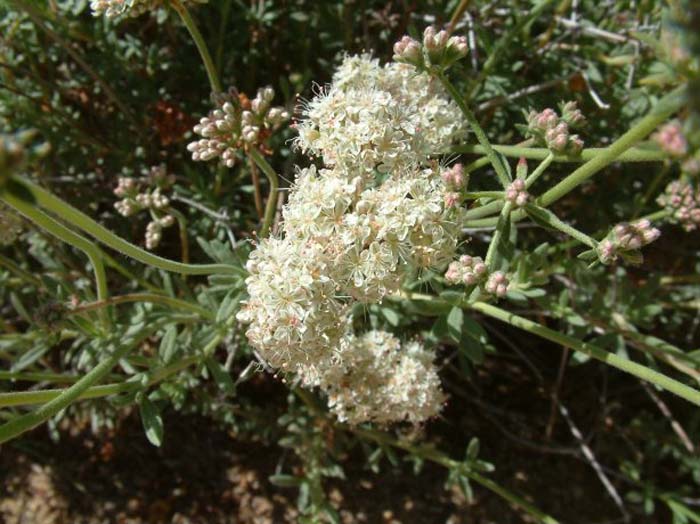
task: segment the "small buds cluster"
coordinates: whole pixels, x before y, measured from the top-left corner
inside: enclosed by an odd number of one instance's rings
[[[658,144],[663,151],[673,158],[683,158],[688,152],[688,143],[682,131],[680,122],[676,120],[666,124],[659,129],[652,137]]]
[[[157,248],[162,238],[162,230],[165,228],[171,227],[175,221],[173,215],[166,215],[162,217],[151,221],[147,226],[145,236],[145,244],[147,249],[152,250]]]
[[[571,129],[577,129],[585,124],[585,119],[574,101],[560,105],[561,117],[553,109],[547,108],[540,112],[530,111],[527,120],[528,124],[524,134],[532,137],[541,145],[545,146],[553,152],[558,154],[579,155],[584,146],[583,141],[575,134],[571,134]]]
[[[250,100],[244,93],[238,93],[233,87],[227,93],[217,93],[211,96],[215,107],[206,117],[201,118],[198,124],[192,130],[203,138],[190,143],[187,147],[195,161],[207,161],[217,158],[227,167],[233,167],[236,161],[236,152],[241,149],[263,145],[268,137],[290,117],[289,113],[281,107],[271,107],[275,91],[270,87],[258,89],[255,99]]]
[[[529,200],[530,196],[526,188],[525,181],[522,179],[518,178],[511,183],[506,189],[505,194],[505,200],[518,207],[524,206]]]
[[[487,273],[487,267],[481,257],[474,257],[467,255],[462,255],[458,260],[450,263],[445,274],[446,281],[453,284],[463,284],[467,286],[475,285],[486,279]]]
[[[23,221],[16,213],[3,203],[0,201],[0,246],[6,246],[14,243],[17,238],[21,233],[23,229]]]
[[[446,191],[444,197],[445,206],[449,208],[456,207],[462,203],[463,199],[462,191],[465,191],[468,181],[468,176],[465,176],[462,164],[456,164],[450,168],[445,170],[440,174],[445,186]]]
[[[661,234],[657,228],[652,227],[651,222],[645,218],[634,223],[623,223],[616,225],[606,239],[600,242],[597,250],[600,261],[605,264],[609,264],[613,262],[617,259],[618,255],[637,251],[646,245],[656,240]]]
[[[165,209],[169,206],[170,202],[169,198],[161,192],[160,187],[153,190],[146,189],[141,192],[139,186],[135,180],[125,177],[120,177],[118,184],[113,193],[123,199],[115,203],[114,207],[122,216],[129,217],[143,210],[152,209],[161,211]]]
[[[162,230],[172,226],[175,221],[174,217],[168,213],[170,206],[170,199],[163,192],[172,182],[172,177],[168,175],[165,166],[153,166],[148,173],[147,180],[147,188],[143,186],[137,179],[129,177],[119,177],[117,186],[113,191],[115,195],[122,199],[113,204],[118,213],[125,217],[130,217],[142,211],[150,211],[152,219],[147,226],[145,236],[145,244],[148,250],[156,249],[162,238]]]
[[[468,175],[464,175],[463,165],[460,163],[454,165],[450,168],[445,170],[440,174],[448,190],[457,191],[461,191],[466,188],[468,181]]]
[[[444,70],[458,60],[466,56],[468,49],[467,39],[462,36],[450,36],[448,32],[443,30],[437,31],[435,27],[429,26],[424,31],[422,44],[409,36],[403,36],[393,47],[394,55],[393,59],[397,62],[410,64],[420,70],[432,67],[436,67]]]
[[[481,257],[474,257],[467,255],[462,255],[457,261],[453,261],[449,266],[445,274],[446,281],[451,284],[462,284],[466,286],[482,285],[482,289],[487,293],[497,297],[502,297],[507,293],[509,286],[509,281],[506,276],[502,271],[496,271],[490,274],[485,263]]]
[[[490,274],[484,286],[484,290],[488,293],[499,298],[501,298],[507,294],[510,283],[505,273],[501,271],[496,271]]]
[[[684,180],[677,180],[670,183],[667,187],[665,191],[657,200],[659,204],[672,213],[671,218],[682,226],[687,231],[692,231],[696,229],[700,226],[700,191],[689,182]]]
[[[114,18],[120,16],[137,17],[149,11],[153,11],[166,3],[162,0],[91,0],[90,5],[93,16],[104,16],[108,18]],[[208,0],[182,0],[186,3],[206,3]]]

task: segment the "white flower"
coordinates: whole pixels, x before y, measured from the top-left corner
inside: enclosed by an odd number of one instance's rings
[[[418,343],[410,343],[402,351],[398,340],[388,333],[372,332],[358,338],[353,335],[351,312],[353,305],[376,303],[398,291],[404,278],[412,272],[444,266],[454,257],[459,238],[462,211],[459,198],[448,197],[467,182],[459,167],[453,176],[443,177],[435,164],[428,164],[428,156],[444,149],[466,129],[457,108],[426,75],[416,74],[411,66],[395,63],[381,68],[376,60],[365,57],[347,57],[334,76],[333,85],[309,103],[299,128],[298,145],[306,152],[323,157],[326,169],[312,167],[300,170],[283,209],[282,238],[263,239],[250,256],[246,284],[249,297],[236,318],[249,325],[246,334],[251,345],[274,370],[296,374],[305,386],[320,386],[340,419],[351,423],[407,421],[417,423],[437,414],[444,399],[431,357]],[[211,119],[202,121],[196,131],[209,141],[223,129]],[[200,153],[199,145],[190,147],[196,155]],[[248,121],[251,117],[244,113],[240,120]],[[265,106],[267,98],[253,105]]]
[[[321,157],[328,166],[338,165],[357,170],[371,171],[376,168],[385,172],[398,168],[425,163],[429,155],[443,151],[456,139],[466,134],[466,126],[456,105],[447,96],[440,85],[426,73],[418,73],[409,64],[389,63],[383,67],[368,55],[346,57],[334,75],[332,84],[307,103],[302,112],[302,119],[298,126],[299,136],[296,143],[304,152]]]
[[[284,239],[265,239],[251,255],[247,265],[250,275],[246,281],[250,297],[237,316],[238,320],[250,324],[246,333],[249,341],[272,367],[287,372],[299,372],[303,379],[305,368],[312,368],[319,362],[329,359],[347,330],[346,316],[348,305],[336,297],[336,285],[332,278],[333,262],[320,244]]]
[[[383,424],[406,421],[416,424],[423,422],[439,413],[446,398],[441,388],[437,370],[433,363],[433,355],[416,342],[411,342],[401,347],[400,341],[389,333],[381,331],[370,331],[359,337],[348,337],[341,353],[342,363],[330,368],[322,378],[321,389],[328,394],[329,406],[342,422],[353,424],[372,422]]]

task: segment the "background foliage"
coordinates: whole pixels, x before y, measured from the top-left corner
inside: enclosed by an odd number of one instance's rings
[[[115,254],[109,264],[109,287],[115,297],[148,288],[199,305],[202,311],[138,302],[114,306],[115,325],[109,336],[102,332],[94,312],[76,313],[71,307],[94,301],[91,270],[82,253],[28,225],[17,242],[0,250],[0,392],[34,391],[68,384],[99,363],[108,347],[136,332],[141,349],[122,359],[105,382],[118,385],[111,396],[74,404],[49,421],[48,437],[58,443],[111,442],[119,450],[148,441],[164,448],[143,453],[203,453],[187,436],[188,432],[207,438],[230,460],[229,441],[262,457],[254,466],[271,500],[279,492],[310,521],[346,521],[359,511],[356,480],[371,470],[396,488],[386,494],[395,518],[408,522],[474,522],[518,522],[524,513],[515,506],[508,508],[471,478],[489,476],[564,522],[700,522],[700,417],[695,407],[634,378],[471,311],[392,300],[368,309],[359,322],[406,336],[419,336],[438,350],[442,379],[450,398],[443,417],[418,430],[400,427],[385,433],[333,424],[313,396],[288,388],[271,374],[259,372],[241,329],[231,321],[244,290],[243,276],[185,277],[150,268]],[[210,89],[196,49],[175,13],[167,9],[119,23],[91,16],[87,0],[12,1],[0,6],[0,128],[5,132],[33,127],[53,147],[37,168],[35,180],[128,240],[141,245],[148,217],[140,214],[125,220],[113,210],[117,176],[144,177],[150,167],[163,163],[174,177],[168,189],[172,207],[183,214],[192,262],[223,262],[241,268],[258,222],[249,165],[243,162],[230,171],[191,161],[185,147],[196,119],[208,111]],[[192,9],[224,83],[251,95],[261,86],[274,86],[277,103],[293,110],[299,96],[308,98],[327,81],[342,54],[371,50],[383,61],[391,59],[391,46],[403,33],[417,35],[427,23],[447,24],[456,13],[456,32],[473,37],[478,45],[451,74],[495,144],[514,144],[522,140],[514,124],[524,122],[524,110],[553,106],[560,100],[576,100],[590,122],[583,133],[587,147],[605,147],[651,109],[666,90],[663,78],[671,66],[639,33],[656,38],[669,6],[660,1],[556,1],[539,8],[526,0],[505,2],[220,0]],[[697,235],[666,224],[661,239],[646,250],[643,266],[588,266],[559,234],[521,224],[513,264],[531,287],[506,296],[507,309],[697,385],[700,372]],[[674,163],[613,164],[552,208],[588,234],[604,233],[609,225],[656,210],[655,197],[679,172]],[[46,468],[53,445],[36,433],[4,445],[0,477],[16,500],[25,488],[12,484],[27,457]],[[293,129],[285,128],[270,139],[271,162],[289,185],[295,164],[304,162],[292,148]],[[446,481],[462,490],[459,501],[441,498],[431,507],[421,490],[406,489],[418,503],[414,513],[406,509],[398,479],[410,486]],[[157,254],[173,259],[182,257],[182,241],[176,227],[167,229]],[[197,522],[194,494],[163,513],[164,522],[186,513]],[[472,176],[472,190],[496,189],[495,178],[487,168]],[[470,231],[473,251],[484,253],[492,232],[479,228]],[[57,505],[54,515],[107,514],[110,510]],[[546,185],[571,172],[571,164],[555,164],[539,183]],[[67,475],[104,475],[94,470],[64,471],[59,458],[50,467]],[[230,512],[212,510],[207,521],[237,522]],[[126,484],[115,499],[118,506],[140,489]],[[364,509],[378,522],[380,502],[371,496]],[[0,410],[0,417],[8,421],[25,409],[18,406]],[[4,502],[0,511],[8,519],[19,510]],[[144,433],[133,432],[135,416],[143,420]],[[345,495],[345,503],[331,496],[338,485]],[[146,508],[132,512],[145,520]]]

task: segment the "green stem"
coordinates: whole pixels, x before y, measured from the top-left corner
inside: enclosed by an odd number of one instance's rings
[[[200,354],[185,357],[176,362],[150,373],[148,379],[147,386],[152,386],[179,372],[194,364],[198,364],[202,359],[210,355],[222,340],[228,335],[228,331],[235,321],[235,316],[205,345]],[[67,389],[51,389],[50,390],[0,393],[0,407],[5,407],[36,404],[53,401],[68,391]],[[125,392],[137,390],[145,386],[140,382],[123,382],[90,387],[81,391],[73,400],[82,400],[105,397]],[[152,327],[147,335],[163,327],[159,324]]]
[[[0,371],[0,380],[17,381],[40,382],[67,383],[74,383],[79,377],[57,373],[39,372],[22,372]]]
[[[487,157],[481,157],[464,167],[464,174],[468,174],[476,170],[489,164],[490,162]]]
[[[137,337],[137,341],[124,342],[115,347],[111,355],[96,366],[82,378],[59,395],[34,411],[13,419],[0,427],[0,445],[41,424],[68,406],[90,387],[104,377],[141,339]]]
[[[572,191],[581,184],[607,166],[620,158],[636,143],[642,140],[652,132],[669,117],[681,109],[685,103],[686,95],[686,87],[682,86],[675,89],[662,98],[645,117],[607,148],[598,150],[598,154],[585,163],[556,185],[539,197],[535,202],[542,207],[547,207]],[[482,220],[471,220],[468,225],[473,228],[494,226],[497,221],[493,218],[487,218]],[[521,220],[526,214],[522,211],[516,211],[511,218],[515,222]],[[476,218],[473,213],[470,218]],[[469,211],[466,218],[469,219]]]
[[[509,312],[487,303],[475,302],[468,307],[521,329],[558,344],[580,352],[641,379],[654,384],[687,400],[700,407],[700,391],[693,389],[678,381],[644,366],[618,356],[592,344],[587,343],[545,327],[537,323]]]
[[[268,179],[270,187],[267,204],[265,209],[264,220],[260,232],[260,238],[264,238],[268,236],[274,220],[277,207],[278,190],[279,184],[278,177],[274,170],[257,149],[252,148],[249,152],[249,154],[256,164],[264,173]]]
[[[524,207],[532,214],[546,214],[546,223],[550,226],[594,249],[596,248],[598,244],[594,239],[558,218],[555,214],[548,210],[529,203]]]
[[[468,199],[493,198],[504,199],[505,191],[479,191],[477,192],[468,192],[464,194],[464,197]]]
[[[192,18],[188,10],[181,0],[170,0],[170,4],[180,17],[188,30],[199,52],[206,70],[211,88],[213,92],[222,92],[223,88],[218,76],[214,63],[209,52],[206,44],[196,24]]]
[[[504,203],[501,199],[500,201],[491,202],[487,204],[474,208],[467,210],[464,216],[465,221],[469,221],[494,214],[499,212],[503,207]],[[467,226],[471,227],[471,222],[469,222]]]
[[[168,212],[175,217],[178,223],[179,232],[181,247],[181,259],[183,263],[188,264],[189,262],[189,242],[187,232],[187,221],[185,217],[182,213],[175,209],[169,207]]]
[[[461,95],[443,73],[438,71],[433,73],[440,81],[458,105],[483,149],[485,154],[491,163],[500,181],[504,188],[510,184],[511,180],[501,159],[491,145],[485,133],[481,127],[476,117],[470,109]]]
[[[550,166],[555,156],[551,153],[546,156],[534,171],[526,178],[525,182],[526,188],[530,188],[534,183],[546,170]]]
[[[490,271],[494,271],[498,265],[498,248],[505,230],[510,220],[510,214],[514,204],[508,200],[504,205],[498,220],[498,224],[494,232],[493,236],[489,245],[485,260],[486,265]]]
[[[504,488],[493,481],[472,470],[468,465],[454,460],[438,450],[415,445],[397,439],[383,432],[365,428],[345,426],[340,426],[358,436],[407,451],[411,455],[420,457],[440,465],[450,470],[457,470],[463,475],[480,484],[516,506],[521,508],[544,524],[558,524],[557,520],[541,511],[525,500]]]
[[[2,199],[27,218],[60,240],[84,252],[88,258],[93,268],[96,283],[97,295],[97,300],[106,300],[108,296],[107,280],[101,252],[93,242],[69,229],[52,218],[33,205],[17,197],[10,192],[3,192]],[[110,324],[107,310],[101,310],[99,313],[103,327],[108,328]]]
[[[664,162],[668,155],[658,148],[648,148],[638,147],[629,149],[617,157],[615,161],[627,163],[644,162]],[[492,145],[493,149],[506,157],[519,158],[523,157],[529,160],[543,160],[553,153],[547,148],[536,148],[511,145]],[[590,161],[608,148],[587,148],[582,151],[580,155],[554,155],[553,162],[558,163],[578,163]],[[451,149],[450,153],[475,154],[485,154],[485,148],[480,145],[460,145]]]
[[[215,314],[193,303],[165,295],[149,293],[133,293],[111,297],[106,300],[98,301],[81,305],[70,310],[68,314],[79,314],[113,305],[137,302],[155,303],[166,305],[173,308],[185,310],[195,313],[204,318],[210,320],[215,320]]]
[[[653,108],[648,115],[643,118],[627,132],[593,158],[581,166],[559,183],[545,193],[538,199],[538,203],[544,207],[548,206],[555,202],[585,181],[617,159],[627,150],[646,137],[668,118],[682,108],[686,100],[686,86],[681,86],[664,96]]]
[[[662,209],[655,212],[645,215],[639,219],[646,219],[652,222],[662,220],[667,218],[672,215],[671,211],[666,209]]]
[[[222,264],[186,264],[169,260],[150,253],[136,246],[117,236],[85,214],[32,182],[23,178],[15,176],[12,180],[21,186],[32,194],[39,205],[59,216],[72,225],[91,235],[97,240],[111,248],[142,263],[167,271],[183,274],[201,275],[218,274],[239,274],[241,270],[234,266]]]

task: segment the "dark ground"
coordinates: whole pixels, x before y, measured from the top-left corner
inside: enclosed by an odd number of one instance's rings
[[[204,418],[169,413],[165,419],[165,440],[162,449],[155,448],[146,441],[137,415],[129,415],[113,430],[95,436],[86,428],[62,433],[59,443],[52,442],[44,428],[1,448],[0,456],[0,522],[9,524],[116,523],[224,523],[257,524],[297,522],[296,489],[274,487],[268,480],[282,459],[287,469],[295,458],[279,447],[232,434]],[[432,441],[458,459],[471,435],[481,438],[481,457],[497,466],[491,477],[565,523],[622,522],[616,506],[582,455],[565,421],[557,414],[549,440],[546,435],[551,419],[551,401],[549,395],[518,358],[503,354],[489,358],[469,384],[451,385],[452,398],[442,420],[434,422],[427,430]],[[397,469],[384,462],[378,475],[368,470],[362,455],[351,452],[342,465],[348,480],[325,482],[330,501],[338,508],[344,523],[460,524],[533,522],[529,518],[480,485],[473,485],[475,498],[470,504],[457,488],[445,489],[446,470],[429,462],[417,477],[408,463]],[[567,369],[560,395],[599,461],[611,471],[611,478],[623,495],[627,486],[617,476],[615,424],[625,421],[623,412],[600,402],[602,395],[628,394],[630,406],[645,398],[638,383],[625,379],[608,385],[605,369],[594,364]],[[555,377],[559,355],[549,347],[534,352],[532,364],[542,369],[545,384]],[[669,515],[657,512],[655,518],[633,517],[631,522],[669,522]],[[260,377],[261,381],[275,380],[271,377]]]

